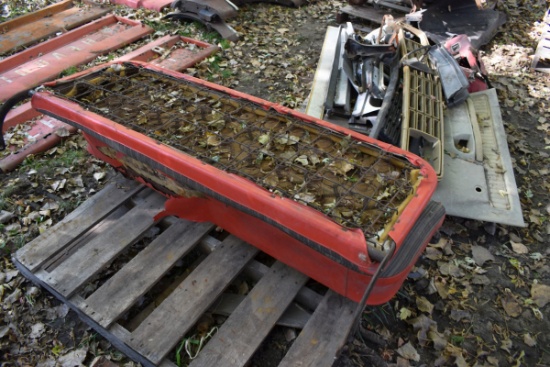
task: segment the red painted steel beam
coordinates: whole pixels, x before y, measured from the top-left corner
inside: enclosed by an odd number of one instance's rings
[[[138,8],[144,8],[159,11],[171,5],[174,0],[111,0],[111,3],[122,5],[137,9]]]
[[[44,151],[58,144],[63,137],[59,134],[61,130],[66,130],[65,136],[76,133],[77,129],[56,119],[47,116],[41,115],[36,111],[31,109],[37,116],[40,116],[31,127],[27,133],[28,137],[27,139],[32,142],[21,149],[7,156],[0,161],[0,172],[7,172],[12,170],[25,160],[24,159],[31,154],[36,154]],[[30,108],[30,102],[28,104]]]
[[[132,60],[146,62],[171,70],[177,71],[181,71],[194,65],[219,50],[219,47],[202,41],[180,36],[165,36],[117,59],[117,61],[128,61]]]
[[[204,42],[181,36],[165,36],[117,59],[121,61],[137,60],[151,63],[170,70],[180,71],[192,66],[202,60],[211,55],[219,49],[217,46]],[[75,128],[58,120],[42,115],[32,108],[30,101],[10,111],[5,119],[3,133],[15,125],[29,122],[31,119],[36,119],[35,124],[28,134],[31,138],[28,145],[0,160],[0,172],[7,172],[13,170],[30,154],[36,154],[44,151],[58,144],[63,138],[56,132],[61,129],[66,129],[70,134],[77,132]]]
[[[67,31],[85,24],[106,14],[110,9],[95,6],[84,8],[75,7],[72,0],[66,0],[29,14],[14,19],[0,24],[0,55],[8,54],[15,50],[32,45],[40,40],[54,35],[60,32],[66,33]]]
[[[55,78],[64,70],[72,66],[81,64],[91,61],[99,55],[105,54],[132,42],[154,31],[139,22],[115,16],[110,15],[105,17],[21,52],[0,61],[0,102],[3,102],[15,94],[37,86],[44,82]]]

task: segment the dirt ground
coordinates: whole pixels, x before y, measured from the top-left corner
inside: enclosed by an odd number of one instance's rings
[[[550,267],[548,263],[550,236],[550,75],[529,70],[530,59],[540,34],[538,23],[549,4],[545,1],[501,0],[496,7],[508,14],[508,21],[490,44],[481,49],[481,56],[488,70],[490,80],[497,89],[523,210],[526,229],[448,217],[441,230],[441,238],[430,246],[396,297],[383,306],[367,307],[362,319],[360,332],[346,346],[335,366],[550,366]],[[26,280],[14,268],[9,255],[61,219],[87,198],[100,190],[113,174],[113,170],[86,154],[83,139],[75,135],[45,154],[28,158],[20,168],[1,175],[0,209],[7,213],[0,228],[0,296],[2,311],[0,318],[0,363],[4,366],[89,366],[94,358],[102,357],[120,365],[134,365],[55,299]],[[198,25],[173,23],[162,20],[157,13],[118,7],[114,10],[121,15],[142,20],[156,29],[155,37],[175,33],[221,43],[222,51],[187,72],[193,75],[294,108],[302,108],[308,96],[327,25],[336,25],[336,15],[343,2],[319,0],[297,10],[267,4],[244,6],[237,17],[229,22],[242,36],[238,42],[230,44],[215,38]],[[278,330],[274,335],[274,347],[265,346],[252,364],[259,366],[274,366],[291,344],[284,336],[287,330]],[[2,16],[13,17],[17,2],[2,2]],[[137,44],[123,50],[136,48]]]

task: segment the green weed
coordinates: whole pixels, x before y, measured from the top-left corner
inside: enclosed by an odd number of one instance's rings
[[[70,67],[61,72],[60,77],[65,77],[76,73],[80,70],[78,70],[78,67],[74,66],[70,66]]]

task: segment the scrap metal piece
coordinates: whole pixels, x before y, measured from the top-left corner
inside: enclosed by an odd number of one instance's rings
[[[458,63],[469,83],[468,91],[471,93],[488,89],[490,85],[487,72],[481,59],[478,58],[477,50],[473,49],[470,41],[467,35],[461,34],[450,39],[445,42],[444,46]]]
[[[409,13],[411,10],[411,8],[407,6],[403,5],[403,1],[399,0],[373,0],[373,3],[375,7],[380,7],[380,6],[399,11],[406,13]]]
[[[345,34],[344,29],[341,25],[338,29],[338,36],[336,41],[336,45],[333,52],[331,51],[334,55],[334,59],[332,63],[332,67],[328,84],[328,88],[325,101],[324,103],[326,111],[326,115],[329,116],[333,113],[333,109],[335,104],[334,102],[339,82],[340,68],[340,64],[343,63],[342,52],[342,37],[346,37],[346,32]]]
[[[443,162],[444,146],[443,142],[444,126],[444,115],[443,111],[444,101],[441,79],[436,73],[436,68],[426,54],[431,47],[425,33],[407,24],[401,24],[402,29],[399,35],[401,53],[403,61],[403,100],[401,134],[401,148],[411,151],[427,160],[435,169],[440,180],[443,176],[444,167]],[[406,31],[410,37],[404,36]]]
[[[401,137],[401,147],[422,157],[430,163],[436,171],[439,179],[443,176],[443,109],[443,95],[441,85],[433,74],[428,74],[412,69],[408,66],[403,66],[403,115]]]
[[[430,48],[428,52],[432,64],[436,67],[440,77],[442,86],[446,101],[448,107],[452,107],[465,101],[469,94],[468,89],[469,83],[456,61],[445,48],[440,45],[435,45]]]
[[[305,0],[207,0],[176,0],[171,3],[171,8],[175,10],[164,17],[165,19],[197,21],[205,25],[208,29],[213,29],[224,38],[233,41],[238,41],[238,34],[226,21],[237,16],[239,8],[243,4],[259,2],[267,2],[274,3],[285,6],[296,7],[301,6]]]
[[[338,77],[334,99],[334,106],[338,107],[343,110],[345,115],[349,116],[351,112],[350,97],[351,99],[351,87],[350,82],[344,69],[344,55],[343,57],[345,43],[350,35],[354,33],[354,29],[352,24],[348,21],[340,36],[340,52],[337,54],[339,58],[337,76]]]
[[[338,42],[340,31],[338,27],[328,26],[326,32],[325,37],[317,67],[314,77],[312,86],[305,112],[308,115],[313,117],[322,119],[325,114],[326,104],[334,64],[336,62],[336,47]]]
[[[372,94],[367,92],[363,92],[365,93],[360,93],[357,97],[355,105],[350,122],[350,123],[357,124],[359,123],[367,125],[367,132],[376,125],[378,111],[380,110],[382,103],[381,99],[374,98]]]
[[[474,1],[449,0],[439,0],[431,5],[423,14],[422,19],[419,24],[421,30],[425,32],[429,38],[438,43],[446,42],[450,35],[465,34],[471,39],[472,45],[475,49],[479,49],[483,45],[487,44],[495,35],[499,27],[506,22],[506,15],[499,11],[491,9],[479,9]]]
[[[509,151],[496,91],[494,88],[485,91],[470,93],[467,103],[445,110],[445,176],[439,183],[434,196],[434,200],[441,202],[449,215],[521,227],[525,227],[513,166]]]
[[[366,44],[361,42],[354,38],[348,38],[348,39],[345,45],[345,49],[348,57],[352,58],[357,56],[362,57],[379,56],[395,52],[396,48],[390,44]]]
[[[224,38],[233,41],[238,41],[238,34],[232,27],[225,22],[225,20],[236,16],[238,11],[232,4],[222,0],[176,0],[170,5],[175,11],[168,14],[164,17],[165,19],[180,20],[186,20],[197,21],[204,24],[208,28],[214,29],[217,32]]]

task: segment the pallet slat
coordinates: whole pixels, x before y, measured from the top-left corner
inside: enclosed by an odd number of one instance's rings
[[[130,347],[140,352],[143,356],[156,365],[163,359],[238,274],[245,265],[258,253],[257,249],[245,243],[234,236],[230,236],[219,245],[174,291],[170,296],[153,311],[131,335],[130,340],[126,341]]]
[[[217,333],[198,357],[189,367],[204,367],[215,366],[219,367],[244,366],[252,356],[263,340],[271,330],[300,289],[308,279],[305,275],[277,261],[269,271],[256,285],[249,294],[225,322]],[[284,295],[284,297],[278,297],[274,295]]]
[[[90,296],[86,299],[84,311],[90,314],[92,318],[102,326],[107,328],[122,314],[128,310],[141,296],[151,289],[160,278],[182,257],[190,250],[214,227],[211,223],[193,223],[181,220],[167,229],[153,241],[149,245]]]
[[[62,294],[67,297],[72,296],[80,286],[96,274],[118,254],[133,242],[154,223],[153,217],[163,209],[165,198],[156,193],[152,193],[146,199],[113,223],[107,230],[100,233],[83,247],[66,259],[51,272],[42,270],[36,274],[41,279],[54,287]]]
[[[326,294],[321,303],[295,341],[278,367],[328,367],[332,366],[341,349],[346,342],[349,331],[352,327],[354,322],[354,311],[358,304],[329,290]]]
[[[277,325],[298,329],[302,329],[310,318],[311,314],[293,302],[288,307],[277,321]],[[220,297],[212,307],[209,312],[216,315],[229,316],[233,313],[238,306],[246,297],[244,295],[225,293]],[[308,288],[302,287],[301,291]]]
[[[71,243],[89,229],[111,213],[118,207],[144,188],[135,182],[129,180],[118,178],[117,181],[107,186],[101,191],[89,199],[68,215],[60,222],[46,232],[29,243],[17,251],[16,256],[19,262],[23,264],[29,271],[35,271],[62,249]]]

